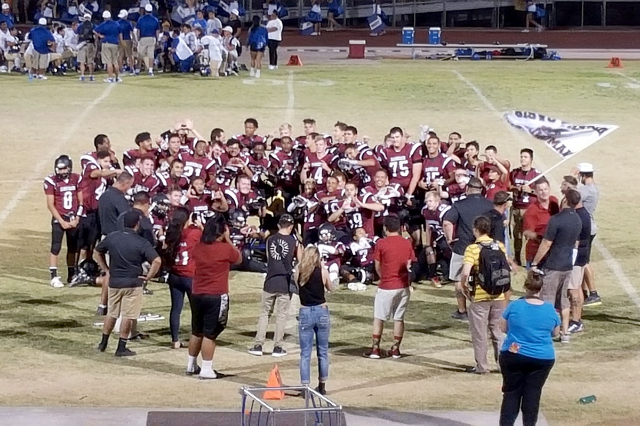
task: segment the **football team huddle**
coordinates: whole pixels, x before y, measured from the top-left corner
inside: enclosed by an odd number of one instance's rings
[[[265,237],[276,231],[279,217],[288,212],[295,218],[298,238],[306,245],[317,244],[334,285],[343,282],[350,290],[359,291],[377,279],[373,256],[376,240],[383,236],[383,221],[386,216],[397,215],[412,240],[418,261],[412,269],[412,280],[430,280],[437,288],[448,278],[451,249],[443,232],[443,220],[451,205],[464,198],[469,179],[477,176],[484,186],[484,196],[492,200],[499,191],[513,191],[515,208],[525,208],[534,196],[527,183],[539,173],[531,167],[533,151],[526,149],[521,152],[521,167],[512,170],[509,161],[500,157],[495,146],[487,146],[482,154],[478,142],[464,142],[460,133],[452,132],[443,141],[429,126],[421,126],[419,142],[409,142],[410,135],[399,127],[392,127],[381,144],[374,145],[353,126],[337,121],[331,134],[319,133],[315,119],[303,119],[304,134],[296,138],[289,123],[280,125],[277,136],[259,136],[258,120],[249,117],[244,123],[244,133],[228,138],[222,128],[213,128],[208,139],[195,130],[191,120],[183,120],[154,139],[150,133],[144,131],[135,137],[136,148],[124,152],[120,160],[112,148],[108,135],[96,135],[93,151],[80,156],[80,173],[74,173],[71,157],[63,155],[55,160],[55,172],[44,180],[48,206],[52,214],[51,285],[56,288],[65,286],[57,271],[58,256],[66,234],[68,277],[69,285],[85,284],[98,274],[92,259],[92,251],[102,234],[98,211],[99,200],[105,189],[124,173],[131,175],[124,192],[129,200],[150,201],[149,218],[153,224],[153,242],[160,253],[163,249],[166,227],[173,211],[181,205],[189,209],[193,221],[204,222],[215,215],[224,215],[229,223],[232,241],[243,254],[243,262],[236,269],[262,273],[266,272]]]

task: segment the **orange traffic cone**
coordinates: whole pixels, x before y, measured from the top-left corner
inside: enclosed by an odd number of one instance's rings
[[[272,388],[282,387],[282,381],[277,364],[276,364],[270,373],[267,384],[267,387]],[[268,400],[280,400],[284,398],[284,391],[280,390],[275,390],[273,391],[264,391],[263,395],[263,399]]]
[[[608,64],[607,68],[623,68],[622,62],[621,61],[619,57],[612,57],[609,64]]]
[[[290,66],[303,66],[303,64],[299,56],[297,55],[291,55],[287,65]]]

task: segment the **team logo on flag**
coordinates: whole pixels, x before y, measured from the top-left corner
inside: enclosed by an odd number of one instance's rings
[[[616,125],[594,124],[582,125],[577,125],[543,115],[536,112],[514,111],[503,114],[508,123],[519,129],[527,132],[532,136],[539,140],[545,142],[547,146],[556,152],[566,160],[606,136],[618,128]]]

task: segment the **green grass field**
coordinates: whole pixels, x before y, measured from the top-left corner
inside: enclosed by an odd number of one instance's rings
[[[621,128],[550,175],[557,194],[560,179],[573,164],[586,160],[594,164],[601,195],[598,211],[599,238],[621,268],[616,273],[596,249],[592,261],[604,305],[585,310],[586,331],[557,350],[558,360],[543,394],[542,411],[553,424],[638,424],[640,420],[640,312],[621,284],[625,275],[633,289],[639,290],[636,200],[640,192],[634,179],[640,150],[636,140],[640,117],[640,63],[628,63],[622,74],[604,68],[604,62],[542,62],[534,63],[383,61],[362,65],[310,66],[265,73],[260,81],[245,85],[241,79],[206,80],[196,76],[133,77],[116,86],[80,84],[71,77],[28,83],[25,77],[1,77],[3,162],[0,191],[0,405],[205,407],[238,408],[240,400],[237,390],[243,384],[264,384],[274,361],[271,357],[255,358],[248,354],[259,310],[261,276],[244,273],[233,275],[229,327],[222,336],[214,367],[231,377],[207,384],[183,376],[187,352],[170,350],[167,321],[142,324],[152,339],[130,345],[140,354],[134,359],[121,360],[95,350],[101,331],[92,326],[99,290],[91,288],[53,290],[48,284],[47,266],[50,225],[40,182],[49,173],[55,156],[66,152],[79,166],[79,155],[92,149],[94,134],[107,133],[118,153],[132,146],[135,134],[144,130],[156,135],[178,119],[190,117],[199,131],[207,136],[213,127],[223,127],[229,135],[241,132],[243,119],[251,116],[260,120],[260,133],[274,133],[281,122],[291,121],[296,134],[302,134],[302,118],[315,117],[321,130],[329,132],[336,119],[352,124],[373,141],[379,141],[391,126],[399,125],[418,136],[419,124],[429,124],[442,135],[459,130],[466,139],[499,146],[500,154],[516,162],[519,149],[527,145],[536,151],[536,167],[550,166],[560,159],[540,143],[512,132],[496,113],[514,109],[535,111],[580,124],[596,123],[617,124]],[[330,397],[344,406],[407,410],[448,409],[497,411],[500,407],[500,375],[468,376],[462,370],[474,362],[467,325],[448,318],[455,305],[451,286],[437,290],[425,284],[414,293],[407,319],[407,331],[402,360],[366,360],[359,355],[369,343],[374,287],[363,293],[338,292],[328,297],[332,315]],[[144,310],[169,316],[169,294],[165,285],[153,284],[154,295],[145,297]],[[295,338],[286,343],[291,355],[278,361],[285,382],[290,385],[299,381]],[[596,394],[599,402],[585,407],[577,404],[578,397]],[[183,335],[189,334],[189,309],[183,313]],[[523,276],[520,272],[515,288],[521,289]]]

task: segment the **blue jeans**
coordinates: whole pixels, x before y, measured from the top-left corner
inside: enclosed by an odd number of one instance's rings
[[[329,365],[328,352],[330,328],[330,316],[328,307],[319,305],[321,306],[302,306],[299,311],[299,342],[301,350],[300,369],[301,383],[304,385],[310,383],[310,376],[311,354],[313,346],[313,340],[315,335],[317,352],[319,373],[319,380],[323,382],[327,380],[329,371]]]
[[[184,296],[186,295],[190,302],[191,300],[192,282],[192,278],[177,275],[170,273],[168,279],[171,299],[170,320],[169,319],[172,342],[179,342],[180,318],[184,302]]]

